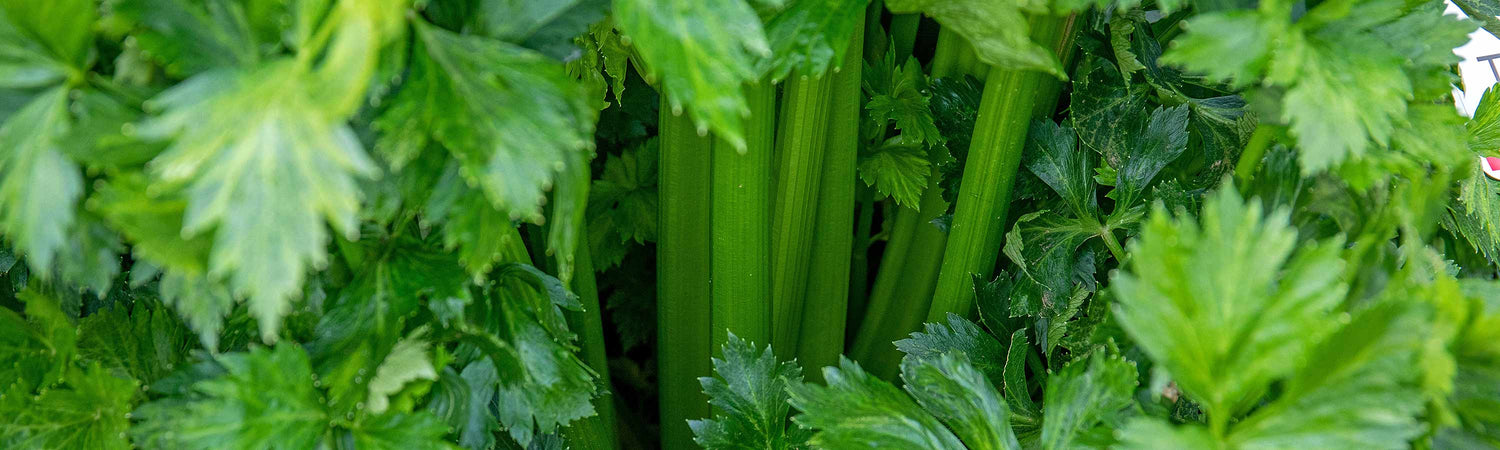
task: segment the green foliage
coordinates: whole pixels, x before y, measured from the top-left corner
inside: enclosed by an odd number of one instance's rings
[[[802,382],[801,368],[793,362],[779,362],[768,346],[759,350],[750,342],[739,338],[731,333],[723,348],[723,359],[713,359],[716,377],[705,377],[700,380],[711,404],[723,412],[710,419],[689,421],[695,436],[694,441],[708,449],[771,449],[806,448],[808,430],[788,425],[789,406],[786,386]]]

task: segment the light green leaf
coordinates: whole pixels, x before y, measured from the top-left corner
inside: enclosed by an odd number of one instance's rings
[[[140,126],[141,135],[174,141],[170,148],[151,162],[152,172],[168,186],[184,186],[188,199],[182,233],[189,236],[212,231],[214,238],[209,275],[227,278],[233,293],[248,298],[252,314],[258,319],[263,339],[274,340],[282,317],[290,311],[293,298],[299,295],[306,269],[325,264],[328,235],[325,222],[346,236],[355,236],[360,194],[356,180],[377,173],[344,119],[318,102],[307,71],[291,60],[268,63],[248,73],[224,69],[202,73],[151,100],[164,112]]]
[[[867,117],[881,130],[892,123],[900,133],[896,142],[912,146],[924,146],[933,147],[941,145],[945,142],[944,136],[937,127],[929,104],[928,85],[920,64],[914,57],[899,66],[895,63],[893,54],[888,53],[881,67],[866,67],[863,89],[870,98],[864,107],[869,113]]]
[[[75,326],[59,308],[58,301],[51,295],[29,289],[17,293],[16,297],[25,303],[25,317],[7,308],[0,308],[0,356],[13,364],[0,365],[0,379],[11,380],[7,387],[18,391],[18,395],[25,396],[38,387],[49,386],[62,380],[76,354],[78,338]]]
[[[138,445],[153,448],[214,449],[293,449],[318,447],[329,424],[306,354],[295,344],[283,343],[271,348],[255,348],[246,352],[223,355],[216,360],[223,368],[223,373],[194,382],[185,393],[147,403],[136,409],[133,415],[139,418],[131,431]]]
[[[1265,19],[1251,11],[1229,11],[1198,15],[1184,22],[1184,28],[1190,31],[1172,41],[1172,48],[1161,57],[1161,63],[1177,65],[1202,74],[1211,80],[1226,81],[1241,86],[1253,84],[1261,76],[1269,62],[1275,37],[1285,32],[1284,26]]]
[[[1337,257],[1343,243],[1338,240],[1297,245],[1295,230],[1288,225],[1287,212],[1277,211],[1265,216],[1258,202],[1245,203],[1232,188],[1224,187],[1205,202],[1201,222],[1190,217],[1171,218],[1158,208],[1131,245],[1130,269],[1115,272],[1112,288],[1119,300],[1115,312],[1121,326],[1159,366],[1171,373],[1181,390],[1199,403],[1213,420],[1225,421],[1255,400],[1271,381],[1294,370],[1286,361],[1298,361],[1335,324],[1327,312],[1342,300],[1346,289],[1339,279],[1343,262]]]
[[[67,88],[53,88],[38,95],[0,125],[0,230],[24,255],[35,272],[44,277],[51,273],[53,260],[67,243],[67,235],[75,220],[75,205],[83,191],[83,179],[78,167],[61,153],[53,140],[68,127]]]
[[[236,303],[228,288],[203,275],[188,275],[169,270],[162,278],[159,286],[161,298],[164,304],[171,306],[190,328],[197,332],[203,347],[211,352],[218,352],[219,336],[224,327],[224,320],[232,311]]]
[[[1062,79],[1067,77],[1060,63],[1051,51],[1031,40],[1027,18],[1021,5],[1012,2],[981,0],[890,0],[885,5],[894,13],[907,13],[922,12],[932,17],[945,27],[950,27],[972,44],[981,61],[993,66],[1042,71]]]
[[[937,323],[925,323],[923,331],[911,333],[910,337],[892,343],[905,354],[902,365],[909,365],[924,361],[934,361],[944,354],[950,352],[962,352],[965,356],[965,365],[971,365],[987,377],[994,380],[1001,380],[1006,363],[1006,355],[1004,345],[974,323],[955,314],[949,313],[947,324]]]
[[[79,355],[85,359],[103,364],[107,368],[122,369],[135,379],[148,384],[164,377],[187,361],[192,344],[188,329],[173,316],[172,312],[156,301],[139,297],[129,312],[122,304],[105,311],[98,311],[82,319],[79,328]]]
[[[711,405],[718,411],[712,419],[688,420],[696,442],[708,449],[774,449],[805,448],[809,430],[789,425],[787,420],[790,409],[786,389],[788,385],[802,382],[801,368],[794,362],[779,362],[769,346],[757,350],[753,343],[739,338],[731,333],[722,350],[723,358],[712,358],[716,377],[703,377],[699,379]]]
[[[1190,449],[1212,449],[1221,448],[1221,444],[1204,427],[1188,425],[1174,426],[1161,419],[1141,417],[1132,420],[1120,433],[1119,448],[1133,450],[1155,450],[1171,448]]]
[[[764,26],[771,51],[771,58],[762,59],[757,69],[773,80],[783,80],[794,70],[804,76],[816,77],[841,64],[847,51],[852,47],[849,42],[855,30],[863,25],[857,19],[862,18],[859,12],[867,6],[869,0],[795,0],[769,19]]]
[[[564,72],[563,67],[536,53],[503,42],[471,36],[461,36],[428,24],[417,24],[419,41],[409,77],[375,125],[385,135],[376,148],[398,169],[432,142],[443,144],[461,163],[461,173],[468,184],[481,190],[495,207],[513,219],[541,220],[542,193],[554,183],[557,174],[587,152],[597,112],[583,90]],[[435,104],[449,105],[450,109],[431,108]]]
[[[97,7],[92,0],[59,0],[43,2],[36,2],[29,0],[2,0],[0,4],[0,22],[9,21],[13,31],[0,31],[0,37],[12,33],[26,35],[46,48],[50,58],[57,62],[76,69],[86,69],[93,42],[93,33]],[[12,41],[0,40],[0,50],[0,62],[12,55]],[[4,65],[0,65],[0,73],[5,72]],[[19,46],[31,46],[26,43]]]
[[[856,362],[841,357],[840,367],[824,367],[823,374],[828,386],[802,384],[789,387],[792,405],[803,412],[793,418],[797,424],[816,430],[810,442],[815,447],[835,450],[881,448],[926,449],[951,449],[962,448],[962,442],[935,417],[921,408],[900,389],[865,372]]]
[[[1415,384],[1422,363],[1416,353],[1431,319],[1400,303],[1384,303],[1365,310],[1307,354],[1306,362],[1288,379],[1280,397],[1235,425],[1228,439],[1233,446],[1245,448],[1407,448],[1406,443],[1423,431],[1415,418],[1425,410],[1422,394]]]
[[[45,390],[36,396],[14,390],[5,394],[12,399],[0,399],[0,444],[8,448],[27,449],[86,448],[112,450],[124,450],[132,448],[125,434],[130,427],[130,413],[131,401],[139,391],[136,380],[126,377],[117,377],[96,363],[88,368],[69,370],[64,379],[64,385]]]
[[[1116,427],[1123,423],[1120,412],[1134,403],[1133,391],[1136,385],[1137,372],[1134,364],[1117,355],[1107,355],[1104,347],[1098,347],[1086,358],[1076,359],[1048,378],[1044,398],[1045,404],[1041,435],[1041,446],[1045,449],[1066,449],[1078,447],[1080,438],[1096,426]]]
[[[899,205],[914,209],[918,208],[921,195],[927,187],[932,173],[926,150],[912,145],[898,143],[886,144],[871,152],[859,155],[858,162],[858,172],[865,185],[873,187],[883,195],[889,196]]]
[[[440,419],[426,412],[408,413],[393,412],[373,417],[360,422],[351,432],[353,440],[353,448],[383,450],[445,450],[458,448],[444,440],[448,428]]]
[[[981,450],[1018,450],[1022,448],[1011,428],[1007,404],[985,375],[969,363],[963,351],[942,352],[936,359],[902,361],[902,377],[906,389],[922,406],[948,426],[963,442],[968,449]]]
[[[743,0],[614,0],[614,17],[625,41],[634,47],[644,63],[642,74],[658,83],[671,105],[673,114],[680,114],[684,107],[702,132],[710,129],[741,152],[746,148],[744,117],[750,112],[740,86],[759,80],[761,73],[754,68],[759,58],[771,56],[771,50],[756,12]]]
[[[368,405],[370,412],[378,414],[385,412],[389,406],[389,397],[398,392],[408,383],[418,380],[435,380],[437,375],[428,352],[429,343],[424,339],[425,329],[420,328],[395,344],[378,367],[369,382]]]
[[[136,27],[131,37],[150,59],[158,63],[166,73],[179,77],[185,77],[216,68],[239,67],[250,67],[260,61],[261,51],[257,49],[262,44],[250,27],[243,2],[224,0],[209,0],[196,2],[187,0],[119,0],[108,3],[114,16]],[[308,15],[297,15],[301,20]],[[299,2],[305,5],[316,2]]]

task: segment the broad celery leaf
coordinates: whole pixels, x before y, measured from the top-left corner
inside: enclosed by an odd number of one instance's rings
[[[201,275],[206,271],[212,246],[210,237],[202,235],[185,238],[181,235],[184,214],[187,209],[187,200],[177,193],[151,194],[147,177],[140,172],[127,172],[111,177],[108,181],[97,184],[85,206],[99,214],[132,243],[132,255],[184,275]]]
[[[211,352],[218,352],[220,334],[224,327],[224,321],[234,308],[236,303],[235,299],[225,286],[203,275],[189,275],[170,271],[162,276],[159,287],[163,303],[172,307],[187,325],[197,333],[203,347]]]
[[[419,43],[409,79],[392,101],[392,106],[377,120],[376,128],[387,134],[376,149],[399,168],[433,142],[443,144],[460,163],[460,173],[468,184],[482,191],[494,207],[513,220],[522,218],[541,223],[545,191],[556,186],[552,219],[556,221],[547,247],[559,256],[560,272],[566,280],[571,275],[571,257],[584,214],[582,210],[587,197],[586,156],[598,111],[582,86],[567,75],[563,67],[532,51],[496,40],[456,34],[420,21],[417,26]],[[459,113],[429,107],[435,103],[455,106]],[[478,267],[486,267],[497,255],[474,255],[486,259]]]
[[[589,194],[588,210],[590,251],[597,269],[605,269],[619,264],[631,242],[642,244],[656,241],[658,229],[657,216],[658,209],[657,180],[658,144],[653,138],[618,155],[608,155],[599,179],[593,181]]]
[[[1402,448],[1422,431],[1416,420],[1424,406],[1421,393],[1414,385],[1421,364],[1415,352],[1431,319],[1413,311],[1413,307],[1394,300],[1365,310],[1307,354],[1306,362],[1288,378],[1279,398],[1259,409],[1234,426],[1227,440],[1236,447]]]
[[[314,383],[314,375],[306,354],[297,344],[283,343],[271,348],[255,348],[243,353],[226,354],[216,359],[224,372],[192,383],[186,392],[144,404],[132,414],[140,419],[131,430],[137,444],[146,447],[201,449],[235,448],[240,449],[264,448],[285,449],[319,447],[330,421]]]
[[[484,195],[467,185],[459,174],[458,164],[453,161],[437,180],[424,207],[424,218],[442,224],[444,246],[451,250],[457,250],[458,261],[476,278],[483,278],[497,262],[517,258],[511,250],[520,237],[515,224],[505,212],[497,209],[485,199]]]
[[[370,412],[378,414],[383,413],[390,407],[390,397],[399,392],[406,384],[420,380],[434,380],[438,377],[429,352],[430,343],[425,339],[425,329],[419,329],[396,343],[390,350],[378,366],[368,384],[368,405]]]
[[[75,205],[83,192],[83,178],[78,167],[58,149],[55,140],[69,125],[67,106],[68,90],[60,87],[44,91],[0,124],[0,228],[24,255],[34,271],[44,276],[50,273],[54,259],[68,242],[68,232],[75,222]]]
[[[128,313],[120,304],[109,310],[97,312],[82,319],[79,326],[79,355],[85,359],[101,363],[105,368],[118,368],[143,383],[151,383],[170,374],[177,366],[185,363],[193,346],[188,329],[163,305],[153,300],[137,299],[134,308]]]
[[[1296,231],[1288,225],[1287,212],[1277,211],[1265,216],[1258,201],[1247,204],[1231,188],[1223,188],[1205,203],[1200,222],[1190,217],[1173,218],[1158,208],[1131,245],[1129,269],[1115,272],[1112,288],[1119,301],[1114,312],[1122,327],[1159,366],[1171,373],[1181,390],[1200,404],[1213,420],[1227,420],[1247,405],[1274,380],[1294,369],[1287,362],[1301,359],[1334,323],[1327,312],[1342,300],[1346,287],[1338,280],[1343,262],[1337,257],[1342,244],[1338,239],[1297,246]]]
[[[1093,179],[1092,157],[1081,150],[1076,142],[1075,133],[1070,129],[1045,120],[1033,122],[1027,135],[1027,148],[1023,156],[1026,168],[1059,194],[1077,217],[1090,217],[1098,215],[1098,208]]]
[[[486,358],[479,363],[491,366],[498,377],[489,380],[497,399],[499,421],[517,442],[527,445],[539,434],[547,434],[572,421],[595,414],[591,401],[596,392],[594,373],[575,355],[574,336],[568,329],[561,309],[582,310],[577,297],[568,292],[562,282],[529,265],[508,263],[497,269],[498,286],[487,294],[487,301],[475,302],[466,312],[468,324],[460,328],[466,342],[477,347]],[[477,389],[476,381],[470,380],[470,389]]]
[[[0,5],[0,88],[11,89],[24,89],[51,86],[73,75],[71,55],[58,55],[47,43],[35,37],[36,27],[43,24],[31,22],[30,12],[34,9],[45,14],[43,5],[32,5],[17,1],[8,1]],[[89,28],[87,21],[74,31],[60,27],[54,28],[49,22],[47,33],[41,33],[42,37],[55,36],[60,37],[79,31],[87,32]],[[88,4],[80,1],[61,1],[46,6],[61,6],[55,9],[60,11],[78,4]]]
[[[81,213],[68,233],[69,245],[62,247],[57,254],[57,268],[61,280],[74,284],[95,294],[96,298],[103,299],[108,294],[114,278],[120,272],[120,253],[125,249],[119,237],[96,216],[88,213]]]
[[[803,382],[801,368],[793,362],[779,362],[769,346],[759,350],[750,342],[739,338],[731,333],[722,350],[723,358],[713,358],[715,377],[703,377],[699,379],[705,393],[718,413],[712,419],[690,420],[689,425],[695,435],[694,441],[708,449],[780,449],[805,447],[809,430],[789,425],[787,421],[790,408],[786,386]]]
[[[582,91],[558,65],[535,53],[500,41],[456,34],[419,22],[417,34],[422,45],[417,47],[411,74],[376,125],[388,136],[376,148],[399,169],[431,141],[443,144],[462,164],[462,174],[469,183],[481,189],[494,205],[514,218],[540,220],[543,192],[563,166],[587,150],[596,112]],[[459,113],[429,108],[434,103],[452,105]]]
[[[1162,62],[1183,66],[1214,80],[1230,82],[1240,86],[1252,84],[1267,68],[1275,40],[1285,26],[1268,19],[1253,11],[1230,11],[1198,15],[1184,22],[1184,28],[1190,31],[1174,41],[1170,51],[1162,56]]]
[[[858,13],[868,5],[869,0],[795,0],[766,21],[764,27],[772,57],[763,59],[756,69],[773,80],[785,79],[794,70],[802,75],[811,77],[823,74],[831,67],[837,69],[852,46],[849,42],[855,30],[862,25],[857,19],[863,17]]]
[[[448,427],[438,418],[427,412],[406,413],[391,412],[360,421],[350,432],[352,440],[352,448],[386,450],[448,450],[456,448],[444,439]]]
[[[867,187],[873,187],[883,195],[888,196],[901,206],[917,209],[923,192],[927,189],[932,171],[928,157],[928,151],[914,145],[902,143],[897,139],[892,139],[879,147],[858,156],[858,174]]]
[[[173,76],[186,77],[215,68],[236,67],[249,67],[259,62],[262,56],[258,39],[246,19],[245,5],[240,2],[224,0],[210,0],[199,2],[184,0],[119,0],[108,3],[114,15],[137,28],[131,36],[149,58],[159,63],[165,72]]]
[[[61,0],[39,3],[26,0],[0,0],[0,22],[9,22],[9,25],[0,25],[0,37],[9,34],[22,37],[23,42],[7,41],[0,45],[0,54],[5,55],[4,61],[19,55],[24,62],[36,49],[45,49],[48,58],[75,70],[86,69],[93,41],[93,33],[97,8],[94,2],[87,0]],[[0,73],[11,72],[9,76],[17,74],[0,65]],[[8,84],[0,81],[0,87]],[[27,73],[19,72],[24,78]],[[82,75],[74,73],[70,77]],[[9,78],[1,75],[0,79]]]
[[[922,12],[932,17],[945,27],[950,27],[972,44],[980,60],[994,66],[1041,71],[1062,79],[1067,77],[1061,64],[1052,51],[1032,41],[1024,8],[1028,6],[1010,2],[999,2],[984,0],[891,0],[885,4],[893,13],[907,13]]]
[[[913,145],[937,146],[944,143],[944,136],[935,125],[933,113],[929,106],[929,96],[926,92],[927,84],[919,62],[914,57],[898,66],[889,52],[880,67],[866,66],[862,89],[870,97],[864,108],[868,111],[867,117],[880,129],[892,124],[899,133],[899,141]]]
[[[743,0],[614,0],[614,18],[625,40],[636,49],[644,64],[643,71],[648,80],[656,80],[670,103],[674,114],[680,114],[684,107],[704,133],[711,128],[718,136],[740,151],[746,148],[744,117],[750,113],[740,86],[758,80],[762,74],[755,67],[760,58],[771,56],[771,50],[761,23],[754,10]]]
[[[962,442],[935,417],[924,410],[900,389],[865,372],[856,362],[841,357],[840,367],[825,367],[822,372],[828,385],[800,384],[789,386],[791,404],[802,412],[793,418],[799,425],[813,429],[815,433],[809,442],[813,447],[834,449],[879,448],[939,449],[962,448]]]
[[[50,295],[31,289],[18,292],[16,298],[25,303],[25,317],[7,308],[0,308],[0,355],[13,364],[0,365],[0,375],[11,382],[6,387],[19,391],[18,395],[31,395],[31,391],[37,388],[50,385],[64,377],[69,366],[77,353],[78,339],[76,328],[60,308],[57,299]]]
[[[151,162],[154,174],[170,186],[183,186],[189,199],[181,233],[189,236],[212,231],[215,239],[208,273],[227,278],[234,293],[248,298],[252,314],[258,319],[263,339],[274,340],[282,317],[290,311],[293,298],[299,294],[306,269],[326,263],[327,223],[343,235],[354,235],[361,194],[355,180],[375,175],[376,169],[339,113],[318,102],[307,69],[288,59],[265,64],[250,72],[223,69],[202,73],[151,100],[164,112],[140,126],[141,135],[172,141],[170,148]]]
[[[376,386],[374,377],[391,358],[412,360],[421,355],[419,348],[407,348],[417,354],[407,355],[395,353],[404,337],[407,318],[419,310],[423,298],[437,303],[456,298],[459,304],[469,304],[468,277],[452,256],[435,245],[411,236],[395,236],[388,241],[369,246],[368,253],[384,256],[356,268],[354,279],[335,296],[325,303],[323,313],[314,329],[316,337],[309,345],[317,373],[329,390],[328,404],[336,413],[355,412],[356,405],[363,402],[373,407],[378,400],[367,397],[371,394],[387,395],[390,386]],[[412,347],[411,337],[406,337],[408,347]]]
[[[912,332],[909,338],[895,341],[894,345],[905,354],[902,364],[915,364],[925,361],[935,361],[944,353],[956,351],[965,354],[965,365],[971,365],[988,378],[994,380],[1002,379],[1006,363],[1006,355],[1004,345],[993,336],[985,332],[976,324],[955,314],[949,313],[947,324],[939,323],[925,323],[923,332]]]
[[[13,391],[5,394],[12,399],[0,399],[0,444],[10,448],[90,448],[112,450],[123,450],[133,448],[125,435],[130,426],[130,409],[133,399],[139,391],[137,381],[128,377],[118,377],[96,363],[86,368],[69,370],[63,378],[63,385],[46,390],[35,396]]]
[[[925,410],[931,413],[948,426],[963,442],[967,449],[1021,450],[1021,446],[1009,422],[1010,412],[1005,402],[986,376],[970,364],[963,351],[951,351],[932,359],[903,361],[902,374],[906,389]]]
[[[566,60],[575,56],[578,49],[573,42],[574,38],[587,32],[590,26],[604,18],[610,0],[519,1],[505,0],[484,0],[478,3],[480,33],[525,46],[536,50],[555,59]]]
[[[1044,396],[1045,404],[1041,435],[1041,447],[1047,449],[1077,448],[1093,428],[1101,424],[1108,428],[1113,428],[1124,422],[1119,417],[1122,410],[1133,405],[1137,374],[1135,364],[1117,355],[1108,355],[1104,347],[1095,349],[1087,358],[1076,359],[1048,378]]]
[[[1279,100],[1280,121],[1288,125],[1300,148],[1300,160],[1304,174],[1319,173],[1348,161],[1357,161],[1369,155],[1384,159],[1377,151],[1391,144],[1393,135],[1408,121],[1408,104],[1432,96],[1430,91],[1447,89],[1446,76],[1437,71],[1457,61],[1450,50],[1463,43],[1472,26],[1442,15],[1442,8],[1434,6],[1402,7],[1388,2],[1374,0],[1335,4],[1320,4],[1307,11],[1304,18],[1290,24],[1287,4],[1262,3],[1257,11],[1232,10],[1202,14],[1188,23],[1189,31],[1162,60],[1207,74],[1211,78],[1230,81],[1239,86],[1258,85],[1257,91]],[[1359,82],[1350,82],[1351,74],[1359,74]]]
[[[1084,243],[1095,236],[1110,231],[1091,217],[1079,219],[1060,215],[1044,209],[1021,216],[1006,236],[1002,252],[1019,268],[1018,289],[1029,289],[1031,284],[1038,288],[1035,296],[1020,296],[1013,292],[1012,314],[1034,315],[1057,310],[1068,303],[1067,298],[1072,295],[1078,278],[1075,273],[1076,254]],[[1014,302],[1017,297],[1025,298],[1025,302]]]
[[[1017,330],[1011,334],[1003,370],[1002,384],[1007,402],[1015,414],[1031,419],[1033,424],[1038,414],[1038,408],[1031,398],[1025,371],[1027,356],[1030,350],[1027,334],[1028,330],[1023,328]]]
[[[1139,128],[1132,129],[1133,142],[1119,153],[1120,159],[1116,168],[1119,173],[1112,196],[1125,208],[1132,206],[1159,171],[1183,153],[1186,148],[1188,138],[1187,129],[1189,107],[1183,105],[1170,108],[1158,107],[1150,114],[1148,122],[1138,123]]]
[[[1111,167],[1117,166],[1122,152],[1130,146],[1141,123],[1146,121],[1140,118],[1147,109],[1145,91],[1123,83],[1122,77],[1114,64],[1101,57],[1082,59],[1075,72],[1076,81],[1069,108],[1069,116],[1073,130],[1078,133],[1080,143],[1103,155]]]

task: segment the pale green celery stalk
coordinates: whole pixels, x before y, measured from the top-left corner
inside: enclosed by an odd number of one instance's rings
[[[608,367],[602,320],[602,312],[597,289],[594,268],[586,241],[577,246],[571,288],[579,298],[584,311],[567,311],[567,318],[570,329],[579,335],[582,359],[599,375],[599,384],[606,389],[612,389]],[[608,450],[619,448],[616,432],[616,413],[612,395],[601,395],[594,399],[596,415],[582,419],[570,425],[563,433],[569,442],[579,448]],[[579,230],[579,236],[588,236],[586,230]]]
[[[856,164],[859,140],[859,125],[862,67],[860,49],[863,38],[863,28],[857,27],[839,72],[827,75],[833,82],[828,116],[828,133],[817,203],[817,209],[806,292],[801,317],[802,322],[796,354],[811,379],[821,380],[820,367],[834,365],[843,351],[850,285],[851,253],[855,238],[853,234],[856,181]]]
[[[940,321],[950,312],[966,316],[970,314],[974,298],[972,276],[989,277],[997,261],[1005,230],[1006,216],[1030,121],[1036,116],[1050,111],[1061,88],[1061,82],[1051,75],[1036,71],[1020,71],[997,67],[990,71],[986,81],[955,211],[936,289],[926,320],[930,322]],[[1033,39],[1054,51],[1066,62],[1075,30],[1073,17],[1036,16],[1031,21]]]
[[[891,41],[894,47],[896,61],[903,62],[912,55],[917,34],[921,20],[921,14],[913,13],[909,14],[899,14],[893,15],[890,25]]]
[[[868,255],[871,246],[874,209],[873,197],[868,192],[860,194],[856,188],[859,205],[851,256],[850,288],[848,300],[847,323],[857,324],[861,323],[868,305],[869,284],[868,271],[869,262]],[[846,326],[846,340],[852,342],[858,326],[850,327]]]
[[[729,144],[721,140],[715,143],[712,154],[712,232],[713,248],[711,264],[713,344],[711,350],[717,353],[727,339],[726,329],[744,339],[763,345],[771,338],[771,204],[772,147],[775,129],[775,87],[768,80],[744,88],[751,112],[747,122],[747,149],[741,154]]]
[[[933,181],[923,193],[917,209],[897,208],[887,246],[881,260],[864,318],[860,324],[850,352],[871,373],[886,379],[892,379],[897,373],[902,355],[891,343],[918,329],[924,319],[937,279],[947,238],[931,221],[946,212],[948,203],[942,199],[942,188]],[[931,68],[933,78],[958,74],[975,57],[968,43],[949,29],[940,29],[937,46]],[[934,168],[931,175],[933,180],[939,179],[940,173]]]
[[[786,82],[782,100],[779,126],[776,131],[776,182],[771,224],[772,346],[788,349],[788,358],[798,342],[814,230],[827,136],[830,100],[833,83],[831,73],[816,77],[796,76]]]
[[[706,396],[702,394],[698,378],[711,375],[710,204],[711,139],[698,134],[692,121],[685,115],[674,115],[672,106],[663,102],[659,127],[659,228],[657,248],[658,375],[661,439],[662,448],[695,448],[687,420],[708,417],[710,411]]]

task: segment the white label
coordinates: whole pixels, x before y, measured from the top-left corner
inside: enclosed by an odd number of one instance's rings
[[[1482,28],[1470,34],[1470,42],[1455,49],[1455,53],[1464,59],[1459,64],[1459,71],[1461,78],[1461,87],[1454,92],[1455,101],[1460,111],[1467,116],[1473,116],[1483,92],[1500,81],[1500,40]],[[1446,13],[1463,17],[1468,17],[1449,1]]]

